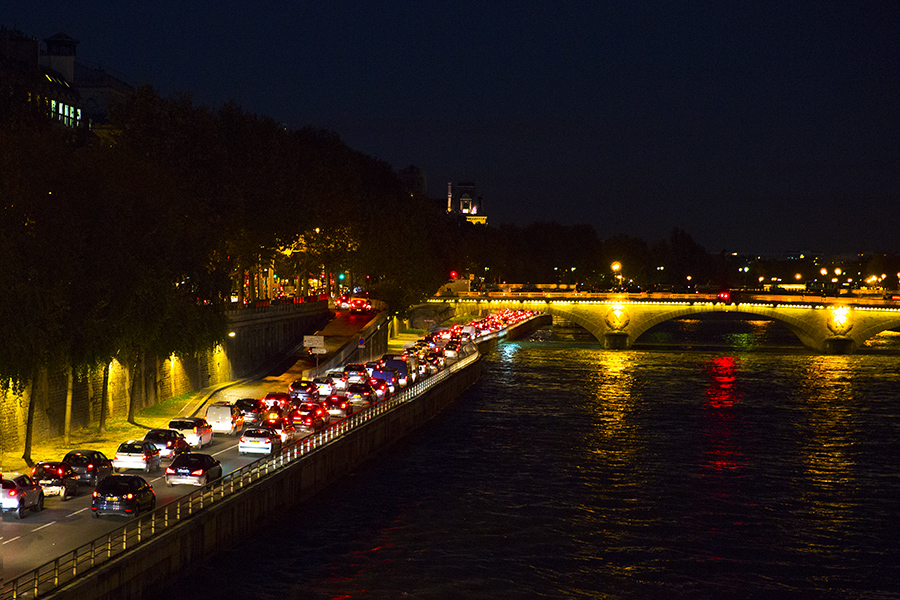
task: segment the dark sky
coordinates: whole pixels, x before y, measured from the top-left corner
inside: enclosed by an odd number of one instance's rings
[[[336,131],[349,146],[401,168],[413,164],[425,171],[432,196],[446,197],[447,181],[475,181],[491,224],[548,221],[592,224],[602,238],[622,233],[653,241],[666,237],[674,226],[685,229],[709,251],[772,252],[795,250],[831,252],[900,251],[900,1],[636,1],[320,2],[220,1],[0,0],[0,24],[43,39],[60,31],[80,40],[78,55],[136,83],[149,83],[165,95],[189,90],[197,103],[217,107],[232,98],[246,110],[295,126],[312,125]]]

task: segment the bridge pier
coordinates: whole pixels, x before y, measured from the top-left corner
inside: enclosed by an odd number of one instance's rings
[[[603,345],[605,349],[620,350],[630,348],[629,333],[622,331],[612,331],[603,334]]]
[[[848,336],[833,337],[825,338],[823,342],[823,350],[825,354],[851,354],[854,349],[854,340]]]

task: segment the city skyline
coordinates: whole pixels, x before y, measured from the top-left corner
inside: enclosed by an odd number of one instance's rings
[[[0,25],[43,39],[61,31],[79,40],[78,56],[136,84],[149,83],[165,95],[190,91],[196,103],[217,108],[228,100],[294,128],[310,125],[335,131],[350,147],[390,163],[398,171],[412,164],[426,173],[430,196],[445,198],[447,182],[474,181],[485,200],[491,225],[548,221],[591,224],[602,238],[624,233],[653,242],[679,226],[710,252],[898,252],[893,223],[899,193],[900,122],[892,105],[900,89],[891,65],[899,47],[894,30],[899,10],[887,2],[855,7],[808,2],[697,8],[648,1],[635,8],[577,3],[564,9],[534,1],[508,7],[456,3],[438,8],[411,4],[248,8],[236,3],[219,3],[214,15],[202,6],[161,2],[124,11],[108,2],[42,2],[22,7],[3,0]]]

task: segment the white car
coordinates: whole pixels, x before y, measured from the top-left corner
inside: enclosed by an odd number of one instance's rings
[[[238,447],[240,455],[251,454],[273,454],[281,449],[282,443],[279,433],[272,429],[261,427],[252,427],[245,430],[241,436]]]
[[[113,466],[116,471],[131,469],[137,469],[146,472],[154,471],[160,468],[161,461],[160,452],[154,443],[143,440],[130,440],[119,445],[113,460]]]
[[[168,428],[181,432],[191,446],[200,449],[204,446],[212,442],[213,431],[212,428],[204,418],[196,417],[178,417],[169,421]]]

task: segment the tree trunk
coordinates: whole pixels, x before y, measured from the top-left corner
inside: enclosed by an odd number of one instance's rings
[[[132,362],[129,370],[130,376],[130,381],[128,387],[128,415],[127,419],[128,423],[135,425],[135,415],[136,411],[135,409],[138,378],[140,376],[139,371],[140,363],[137,361]]]
[[[99,434],[105,434],[106,430],[106,423],[108,412],[109,382],[110,368],[110,364],[106,363],[103,370],[102,386],[101,391],[101,401],[99,425]]]
[[[67,369],[67,389],[65,410],[64,423],[64,444],[67,448],[70,444],[71,422],[73,397],[74,379],[73,369],[70,363]]]
[[[33,439],[33,429],[35,405],[34,398],[34,393],[35,375],[32,373],[26,386],[25,395],[27,399],[27,412],[25,438],[24,445],[24,449],[22,457],[28,467],[30,468],[34,467],[34,463],[31,457],[31,451]]]

